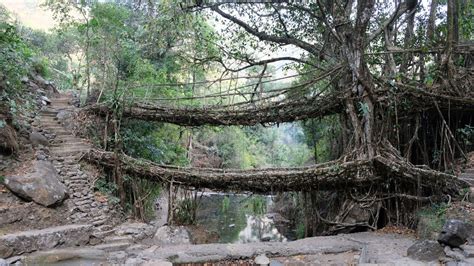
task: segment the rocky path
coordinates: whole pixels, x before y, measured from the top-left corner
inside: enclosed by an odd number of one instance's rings
[[[40,113],[39,126],[44,131],[54,136],[53,142],[50,148],[51,157],[54,165],[63,179],[62,181],[67,185],[69,192],[70,199],[69,204],[70,216],[73,223],[90,223],[94,225],[98,231],[106,231],[111,228],[106,225],[108,217],[109,207],[106,200],[99,201],[94,194],[93,187],[94,185],[90,175],[83,170],[79,161],[82,155],[92,147],[88,142],[77,137],[70,132],[60,123],[59,118],[63,119],[75,108],[70,104],[72,100],[71,95],[65,94],[61,94],[60,96],[51,100],[51,105]]]
[[[468,200],[472,203],[474,203],[474,152],[472,152],[467,154],[467,161],[464,167],[465,168],[461,170],[459,175],[458,176],[459,179],[464,181],[470,185],[469,191],[467,195],[468,195]]]
[[[468,168],[464,169],[460,175],[459,174],[459,179],[460,179],[467,182],[470,186],[469,197],[469,201],[474,203],[474,159],[472,162],[472,165],[468,165]]]
[[[130,246],[109,244],[83,248],[71,249],[70,248],[40,252],[25,257],[22,261],[34,264],[47,263],[53,265],[97,265],[109,264],[114,265],[170,265],[172,261],[177,265],[191,265],[191,263],[199,263],[214,262],[208,265],[236,265],[245,263],[240,265],[252,265],[254,258],[264,253],[269,258],[273,265],[436,265],[412,260],[406,256],[406,249],[415,242],[415,238],[393,234],[380,234],[372,232],[344,235],[308,238],[291,242],[267,242],[240,244],[169,245],[146,245],[138,244]]]

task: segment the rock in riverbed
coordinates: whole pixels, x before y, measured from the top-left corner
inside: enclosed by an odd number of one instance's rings
[[[428,261],[433,261],[438,260],[440,257],[444,256],[444,250],[442,246],[438,243],[436,241],[426,240],[421,240],[416,242],[411,246],[409,247],[407,251],[408,257],[409,257],[415,260]]]
[[[451,247],[458,247],[462,245],[466,242],[470,235],[472,231],[472,226],[462,221],[454,219],[446,221],[438,238],[438,243],[447,245]]]
[[[159,245],[169,245],[186,244],[191,244],[189,232],[184,226],[163,226],[159,228],[158,228],[153,239],[153,242]]]

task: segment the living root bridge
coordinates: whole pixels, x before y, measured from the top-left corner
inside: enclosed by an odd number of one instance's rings
[[[291,191],[338,190],[363,186],[382,180],[382,175],[377,173],[389,174],[395,177],[408,177],[407,181],[411,183],[420,180],[426,186],[437,184],[445,190],[457,188],[461,183],[453,176],[434,171],[417,168],[410,168],[407,164],[395,163],[389,159],[377,157],[372,160],[357,160],[346,162],[334,161],[309,167],[293,168],[272,168],[253,170],[247,170],[196,168],[183,168],[161,165],[145,160],[138,160],[121,153],[118,159],[123,171],[129,174],[158,182],[171,182],[191,187],[230,191],[250,191],[260,193]],[[89,161],[111,169],[115,164],[115,153],[98,150],[91,150],[84,158]],[[376,170],[382,167],[382,171]]]
[[[143,104],[137,103],[123,109],[123,117],[138,119],[148,121],[154,121],[171,123],[184,126],[220,125],[252,125],[268,123],[277,123],[290,122],[313,118],[321,117],[342,112],[343,110],[341,99],[332,95],[307,99],[300,99],[291,101],[273,102],[268,103],[262,106],[255,106],[250,103],[245,103],[245,106],[221,106],[187,107],[175,107]],[[108,107],[104,105],[96,105],[88,108],[88,111],[101,114],[105,114],[110,111]]]

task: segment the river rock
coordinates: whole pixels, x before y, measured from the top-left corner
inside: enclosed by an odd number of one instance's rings
[[[408,257],[409,257],[415,260],[428,261],[432,261],[437,260],[441,257],[444,256],[444,250],[442,246],[438,243],[436,241],[426,240],[420,240],[416,242],[413,245],[408,248],[407,253]]]
[[[33,172],[31,173],[20,176],[7,176],[4,181],[5,186],[15,194],[24,199],[35,202],[46,207],[59,204],[64,200],[67,194],[67,187],[59,181],[57,173],[53,165],[48,161],[35,161],[33,168]]]
[[[159,245],[168,245],[187,244],[191,244],[190,235],[188,230],[183,226],[163,226],[159,228],[158,228],[154,236],[153,241],[155,243]]]
[[[130,236],[135,240],[141,240],[147,237],[149,237],[153,236],[154,227],[148,224],[144,223],[124,223],[116,228],[115,230],[115,234],[119,236]]]
[[[56,116],[56,117],[58,120],[63,122],[68,119],[72,117],[72,112],[67,110],[60,110]]]
[[[151,260],[149,261],[144,262],[140,265],[145,266],[171,266],[174,264],[168,261],[160,260]]]
[[[30,133],[29,138],[29,139],[33,146],[36,146],[34,147],[41,145],[45,146],[49,146],[49,142],[47,138],[40,133],[35,131],[34,131]]]
[[[463,245],[460,247],[463,251],[463,255],[467,258],[474,258],[474,246],[472,245]]]
[[[254,264],[261,265],[268,265],[270,264],[270,260],[269,259],[265,254],[260,254],[262,255],[257,256],[254,261],[256,263]]]
[[[470,235],[472,229],[470,225],[462,221],[454,219],[449,219],[444,225],[441,232],[438,237],[438,243],[443,244],[453,247],[458,247],[462,245],[466,242]]]
[[[449,257],[457,261],[465,260],[463,259],[465,258],[462,252],[459,248],[452,248],[449,246],[445,246],[444,251],[447,257]]]

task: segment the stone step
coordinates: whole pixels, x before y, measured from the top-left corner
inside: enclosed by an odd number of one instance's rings
[[[87,142],[79,138],[70,135],[68,136],[58,136],[53,140],[57,143],[64,143],[77,142],[81,142],[86,144]]]
[[[464,169],[462,172],[466,174],[474,175],[474,168],[467,168],[469,169]]]
[[[51,152],[55,154],[65,154],[77,152],[86,152],[90,150],[90,147],[88,146],[66,146],[64,147],[54,147],[50,149]]]
[[[57,163],[62,163],[64,166],[64,162],[65,163],[69,164],[77,162],[77,159],[81,156],[77,155],[71,155],[69,156],[53,156],[53,159],[57,161],[59,162]]]
[[[88,145],[81,143],[77,145],[67,145],[67,143],[63,143],[63,144],[57,147],[52,147],[51,150],[54,151],[59,151],[76,150],[87,150],[91,148],[90,145]]]
[[[40,124],[42,125],[50,123],[53,124],[59,124],[59,120],[56,119],[56,117],[52,117],[46,116],[48,117],[41,117],[39,120]]]
[[[62,127],[61,128],[53,129],[45,129],[48,131],[52,132],[56,134],[56,137],[60,137],[69,136],[71,135],[71,132],[68,131]]]
[[[68,142],[54,143],[51,146],[51,147],[56,148],[72,148],[81,147],[85,147],[89,148],[90,147],[88,144],[81,141],[72,141]]]
[[[116,231],[115,229],[107,230],[101,230],[104,228],[109,226],[107,225],[104,225],[96,227],[96,230],[94,230],[93,235],[95,237],[101,239],[103,239],[108,236],[112,235]]]
[[[87,244],[92,233],[92,225],[88,224],[72,224],[70,225],[52,227],[39,230],[22,231],[20,232],[0,236],[0,258],[5,258],[35,251],[50,249],[56,247],[69,247],[83,245]]]
[[[42,126],[42,128],[48,131],[56,132],[60,132],[64,131],[64,132],[68,133],[65,129],[65,128],[60,125],[54,125],[50,126]]]
[[[470,186],[474,186],[474,179],[463,178],[459,178],[459,179],[464,181],[467,182]]]
[[[47,117],[51,117],[56,118],[56,117],[58,113],[57,111],[42,111],[40,115],[40,119]]]
[[[114,242],[116,243],[112,243],[102,244],[94,246],[95,249],[102,250],[106,252],[111,252],[122,251],[124,250],[132,244],[129,242]]]
[[[41,126],[40,124],[39,127],[44,128],[55,128],[59,127],[64,128],[59,122],[55,121],[56,122],[49,122],[47,123],[41,122]]]
[[[474,179],[474,175],[470,174],[463,173],[459,175],[459,178]]]
[[[122,236],[118,236],[112,235],[104,238],[104,242],[107,243],[127,242],[133,242],[133,237],[130,235]]]
[[[67,150],[57,151],[53,151],[53,155],[58,156],[65,156],[76,155],[78,158],[88,151],[87,149],[82,149],[80,150]]]
[[[55,117],[49,116],[43,116],[38,120],[41,124],[48,123],[57,123],[61,122]]]
[[[106,223],[107,219],[102,219],[104,220],[98,220],[91,223],[95,226],[99,226],[102,225]]]
[[[62,98],[58,98],[52,99],[52,103],[69,103],[72,99],[68,97],[69,98],[64,97]]]

